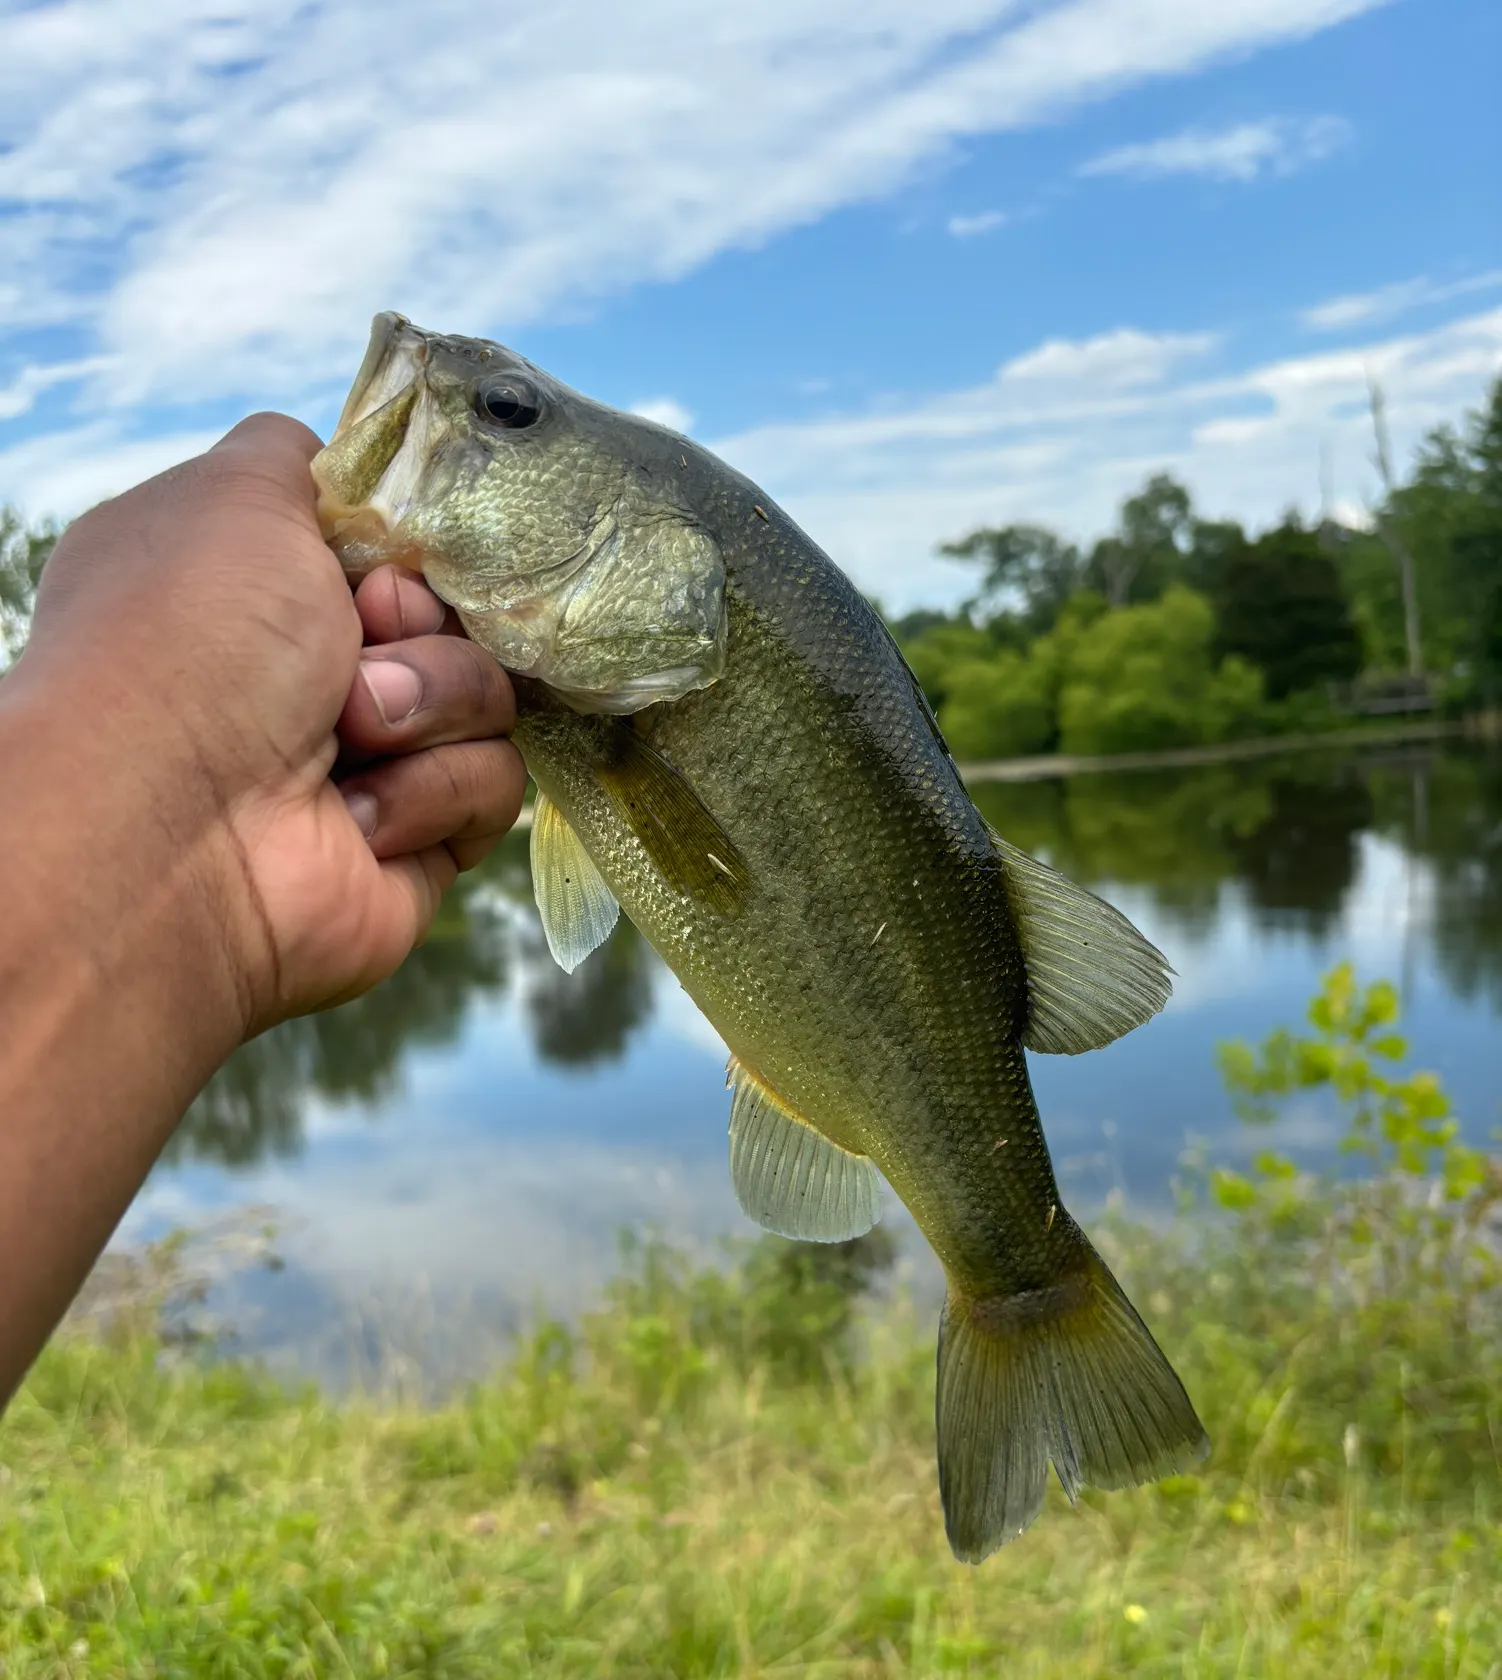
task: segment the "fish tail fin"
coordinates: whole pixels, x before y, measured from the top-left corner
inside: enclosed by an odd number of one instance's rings
[[[1105,1264],[1080,1235],[1080,1267],[1057,1284],[992,1299],[968,1300],[951,1287],[940,1325],[936,1404],[938,1464],[946,1531],[957,1559],[976,1563],[1027,1528],[1041,1508],[1050,1458],[1071,1501],[1084,1484],[1110,1489],[1148,1482],[1205,1454],[1209,1442],[1181,1382]]]

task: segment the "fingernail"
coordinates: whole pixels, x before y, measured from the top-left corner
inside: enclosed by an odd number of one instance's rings
[[[373,835],[377,826],[379,813],[378,802],[374,796],[364,791],[350,791],[343,794],[348,809],[364,837],[368,839]]]
[[[405,721],[417,707],[422,691],[421,677],[411,667],[394,660],[362,661],[361,672],[367,689],[384,723],[389,726]]]

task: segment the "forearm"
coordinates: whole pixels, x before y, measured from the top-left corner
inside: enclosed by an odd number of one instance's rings
[[[245,1012],[221,930],[222,873],[211,850],[222,843],[205,814],[171,808],[136,754],[120,751],[110,726],[85,734],[19,672],[0,681],[0,1036],[0,1405],[8,1397],[76,1291],[194,1094],[242,1035]]]

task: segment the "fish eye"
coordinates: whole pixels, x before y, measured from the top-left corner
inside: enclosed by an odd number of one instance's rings
[[[479,385],[476,392],[476,407],[481,416],[507,429],[520,429],[533,425],[540,416],[540,401],[538,393],[529,382],[515,375],[499,375],[486,380]]]

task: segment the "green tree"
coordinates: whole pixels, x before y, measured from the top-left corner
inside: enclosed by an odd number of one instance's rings
[[[1213,598],[1218,591],[1225,567],[1229,560],[1240,552],[1248,540],[1242,526],[1234,520],[1222,521],[1196,519],[1192,523],[1188,554],[1185,561],[1184,580],[1188,585]]]
[[[1113,609],[1159,597],[1172,583],[1185,581],[1192,544],[1194,521],[1190,493],[1167,473],[1154,474],[1136,495],[1126,498],[1121,505],[1116,533],[1096,542],[1085,570],[1088,581],[1102,592]]]
[[[1496,381],[1482,406],[1468,415],[1460,427],[1442,426],[1431,432],[1419,450],[1409,481],[1397,488],[1381,511],[1382,520],[1413,556],[1426,669],[1493,692],[1502,681],[1502,380]],[[1341,545],[1341,565],[1364,643],[1369,666],[1397,671],[1405,666],[1402,598],[1391,553],[1377,537],[1352,532]]]
[[[922,623],[926,615],[912,615],[923,627],[915,634],[903,634],[902,624],[894,627],[901,650],[936,713],[944,703],[956,671],[967,663],[990,660],[998,650],[998,641],[992,633],[962,614],[953,618],[941,616]]]
[[[1276,701],[1329,680],[1349,680],[1361,667],[1361,647],[1339,573],[1317,535],[1288,520],[1253,543],[1244,542],[1222,559],[1214,602],[1217,621],[1216,648],[1222,654],[1236,654],[1263,670],[1268,698]]]
[[[30,527],[12,507],[0,507],[0,668],[18,657],[26,641],[37,585],[44,565],[60,533],[57,527],[47,523]]]
[[[1044,752],[1054,744],[1057,732],[1055,698],[1046,663],[1034,655],[1005,650],[988,659],[967,659],[948,674],[945,698],[939,714],[940,726],[953,753],[963,759],[1019,756]]]
[[[1084,584],[1084,560],[1077,548],[1047,528],[1028,524],[1013,524],[997,528],[977,528],[958,540],[941,545],[939,552],[954,559],[983,562],[985,568],[978,591],[966,607],[971,616],[992,617],[1007,613],[1019,617],[1028,635],[1036,635],[1051,630],[1067,600]]]
[[[1255,727],[1261,715],[1262,679],[1256,668],[1234,654],[1217,661],[1213,657],[1214,617],[1208,600],[1183,585],[1174,585],[1155,603],[1121,609],[1096,622],[1072,648],[1059,702],[1061,746],[1065,752],[1107,753],[1194,745],[1229,738]]]
[[[943,703],[938,712],[941,728],[957,756],[974,759],[1031,754],[1051,749],[1057,744],[1059,697],[1076,645],[1108,609],[1103,598],[1091,590],[1080,590],[1067,600],[1052,629],[1022,649],[993,649],[988,656],[969,658],[947,670]]]

